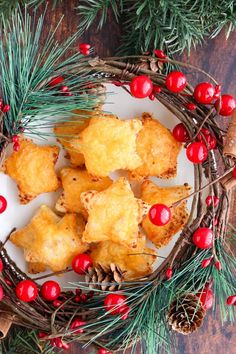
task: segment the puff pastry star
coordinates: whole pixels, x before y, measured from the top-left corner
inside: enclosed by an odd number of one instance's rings
[[[157,120],[152,118],[152,116],[148,113],[142,113],[142,122],[143,126],[137,137],[137,151],[142,160],[142,164],[131,172],[131,178],[138,179],[148,176],[155,176],[161,178],[172,178],[176,176],[177,168],[177,161],[178,155],[181,149],[181,143],[177,142],[170,131]]]
[[[180,205],[172,209],[172,213],[170,222],[164,226],[159,227],[152,224],[147,215],[142,222],[142,226],[147,236],[158,248],[166,245],[171,239],[173,235],[174,235],[184,227],[188,220],[188,212],[186,207],[186,203],[181,203]],[[147,180],[142,183],[141,189],[141,198],[147,203],[152,205],[157,203],[164,204],[170,207],[173,203],[189,195],[190,189],[191,189],[189,185],[185,185],[170,187],[159,187],[152,182]]]
[[[76,254],[85,252],[88,248],[88,245],[82,242],[82,234],[85,224],[83,219],[75,214],[67,214],[62,218],[58,217],[49,207],[43,205],[38,211],[27,226],[12,233],[10,239],[15,245],[24,249],[24,255],[27,262],[29,262],[29,271],[36,273],[37,270],[42,271],[49,267],[53,271],[60,271],[71,265],[72,259]]]
[[[135,198],[129,183],[125,178],[121,177],[105,190],[101,192],[93,191],[85,192],[81,194],[81,200],[88,213],[88,221],[83,236],[83,241],[88,242],[98,242],[108,240],[130,247],[136,247],[138,238],[139,226],[144,216],[148,211],[149,206],[140,200]]]
[[[17,152],[13,152],[4,162],[3,171],[16,181],[18,186],[20,202],[26,204],[41,194],[55,191],[61,186],[55,170],[55,166],[59,153],[59,148],[56,146],[39,146],[35,144],[30,140],[25,139],[21,139],[20,144],[20,150]]]
[[[60,171],[60,175],[64,191],[59,199],[56,204],[56,210],[63,213],[68,212],[82,213],[87,218],[87,213],[80,199],[81,193],[91,190],[101,191],[107,188],[112,184],[112,180],[108,177],[101,178],[92,176],[84,169],[65,167]]]
[[[152,266],[156,259],[156,252],[152,249],[146,247],[146,236],[140,236],[137,241],[137,247],[133,249],[123,245],[121,245],[111,241],[104,241],[99,243],[92,246],[91,253],[90,255],[93,261],[94,265],[100,264],[104,269],[109,269],[110,264],[116,264],[122,271],[124,275],[124,280],[130,280],[146,276],[152,273]]]
[[[95,118],[91,118],[89,125],[78,137],[71,142],[72,146],[84,155],[85,163],[87,169],[90,174],[101,177],[108,176],[110,172],[121,169],[130,170],[134,169],[142,164],[142,161],[139,156],[136,149],[136,138],[138,133],[142,127],[142,123],[138,120],[121,121],[114,116],[102,115]]]

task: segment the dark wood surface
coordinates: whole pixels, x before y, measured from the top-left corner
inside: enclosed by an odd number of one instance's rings
[[[224,31],[216,38],[212,40],[206,39],[205,44],[194,49],[192,49],[190,57],[186,55],[182,55],[182,59],[205,70],[217,78],[223,85],[223,92],[236,96],[236,34],[236,30],[226,41]],[[188,336],[178,336],[178,352],[182,354],[232,354],[236,353],[236,346],[235,325],[226,324],[222,327],[220,321],[219,316],[214,317],[209,313],[202,328],[198,332]],[[119,46],[121,39],[122,28],[116,23],[112,16],[109,16],[108,23],[102,31],[98,32],[95,25],[84,35],[83,40],[88,42],[94,47],[97,54],[104,57],[114,54]],[[64,15],[63,23],[56,34],[59,41],[69,36],[76,31],[79,19],[74,8],[78,1],[74,0],[65,0],[53,10],[49,7],[46,17],[45,32],[46,34],[52,24],[57,24],[61,16]],[[96,350],[92,348],[82,349],[78,344],[74,344],[67,353],[74,354],[82,354],[96,353]],[[233,211],[236,207],[236,198],[233,197],[232,206],[231,221],[236,225],[236,215]],[[224,125],[228,118],[223,118],[221,123]],[[198,78],[193,76],[192,80],[196,82]]]

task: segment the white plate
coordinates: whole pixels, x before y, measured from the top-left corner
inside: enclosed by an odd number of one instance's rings
[[[3,241],[11,230],[15,227],[19,228],[25,226],[30,220],[40,206],[40,205],[45,204],[53,208],[57,199],[61,192],[59,191],[42,195],[26,205],[20,205],[18,201],[18,193],[16,185],[8,176],[0,173],[0,194],[5,196],[8,202],[8,207],[5,213],[0,214],[0,239]],[[108,94],[104,110],[111,112],[117,115],[122,119],[131,119],[139,116],[145,111],[153,114],[163,125],[172,130],[175,125],[179,122],[177,118],[161,104],[158,100],[152,101],[149,99],[136,99],[132,97],[123,89],[110,84],[106,84]],[[186,158],[184,149],[182,149],[178,159],[178,170],[177,177],[171,180],[167,180],[152,178],[152,180],[162,186],[172,186],[187,183],[193,187],[194,183],[194,171],[193,166]],[[6,246],[8,252],[12,259],[15,261],[19,268],[26,272],[26,264],[24,258],[22,249],[17,248],[9,241]],[[61,276],[52,278],[60,282],[62,287],[68,287],[68,282],[74,282],[80,279],[77,275],[72,272]],[[177,239],[179,234],[176,234],[168,245],[158,250],[158,254],[162,257],[166,257],[172,249]],[[69,163],[64,158],[64,153],[62,149],[60,155],[57,165],[57,171],[62,166]],[[159,258],[156,262],[155,267],[163,261],[163,258]],[[34,139],[38,144],[45,144],[45,141]],[[51,138],[49,143],[58,144],[55,139]],[[189,210],[191,206],[191,198],[188,203]],[[114,173],[111,177],[115,178],[118,176]],[[149,241],[148,245],[155,248]],[[32,278],[40,275],[31,276]]]

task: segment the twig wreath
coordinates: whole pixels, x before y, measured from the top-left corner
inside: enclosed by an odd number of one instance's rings
[[[143,352],[153,354],[161,347],[171,351],[174,330],[184,334],[190,334],[201,325],[208,309],[220,307],[223,320],[235,321],[236,287],[236,260],[231,249],[233,231],[229,233],[228,224],[231,187],[236,183],[235,165],[236,149],[235,128],[236,115],[232,121],[227,133],[220,128],[215,119],[217,115],[231,116],[235,107],[235,100],[230,95],[221,95],[221,87],[208,73],[187,64],[171,60],[160,50],[151,55],[117,57],[100,59],[90,56],[90,46],[85,44],[67,59],[61,59],[77,38],[77,34],[62,44],[55,46],[54,33],[50,34],[40,50],[39,43],[43,22],[43,16],[35,23],[27,13],[22,14],[18,9],[8,23],[3,21],[0,49],[1,102],[0,135],[1,157],[3,158],[7,145],[13,142],[15,152],[19,149],[18,135],[24,131],[25,135],[37,135],[42,126],[53,126],[57,121],[55,116],[58,111],[64,117],[76,109],[92,109],[99,100],[100,92],[95,89],[107,81],[120,86],[137,98],[147,97],[158,100],[172,112],[180,121],[173,134],[179,141],[184,142],[188,158],[194,163],[195,181],[192,206],[189,220],[170,254],[156,270],[147,277],[134,281],[120,283],[111,290],[102,290],[98,285],[93,293],[87,280],[70,286],[70,291],[61,292],[55,301],[46,301],[38,284],[21,271],[7,253],[5,243],[1,243],[1,269],[0,282],[3,295],[0,304],[0,311],[6,327],[13,323],[37,331],[41,343],[51,342],[54,346],[66,349],[71,341],[77,341],[87,346],[94,342],[103,354],[132,347],[132,353],[136,353],[136,348],[139,344]],[[166,76],[161,73],[161,68],[166,62],[204,73],[207,81],[193,88],[186,80],[185,75],[179,71],[172,71]],[[16,290],[23,280],[35,284],[36,297],[30,302],[20,300]],[[68,90],[59,93],[57,84],[62,81]],[[203,190],[208,190],[207,206],[202,194]],[[111,303],[107,306],[107,297],[113,295]],[[186,198],[177,202],[173,207],[183,202]],[[36,119],[40,114],[41,120]]]

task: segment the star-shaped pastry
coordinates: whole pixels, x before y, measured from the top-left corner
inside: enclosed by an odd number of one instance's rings
[[[26,204],[41,194],[55,191],[61,186],[55,170],[55,166],[59,153],[59,148],[56,146],[39,146],[35,144],[30,140],[26,139],[20,139],[20,150],[17,152],[13,152],[4,162],[3,171],[16,181],[19,191],[19,196],[21,204]]]
[[[130,280],[146,276],[152,273],[152,266],[156,259],[156,253],[153,249],[146,247],[146,236],[140,236],[137,241],[137,247],[133,249],[123,245],[121,245],[111,241],[104,241],[93,245],[91,251],[90,255],[93,261],[94,265],[101,265],[105,269],[109,269],[110,264],[116,264],[120,268],[124,275],[124,280]]]
[[[108,240],[130,247],[136,247],[139,233],[139,225],[148,211],[149,206],[145,203],[135,197],[129,183],[125,178],[121,177],[105,190],[101,192],[93,191],[85,192],[81,194],[81,200],[88,213],[88,219],[85,230],[83,234],[83,242],[98,242]]]
[[[178,155],[181,149],[181,143],[177,142],[170,131],[157,120],[152,118],[152,116],[148,113],[143,113],[142,118],[142,122],[143,126],[137,137],[137,151],[142,160],[142,164],[131,172],[131,178],[138,179],[148,176],[155,176],[161,178],[172,178],[176,176],[177,168],[177,161]]]
[[[156,226],[150,222],[148,215],[145,217],[142,223],[142,226],[147,236],[158,248],[166,245],[171,239],[173,235],[174,235],[184,227],[188,220],[188,213],[185,201],[176,207],[172,208],[171,213],[171,218],[168,224],[164,226]],[[185,185],[169,187],[160,187],[148,180],[147,180],[142,183],[141,190],[142,191],[141,196],[142,200],[152,205],[158,203],[166,205],[171,207],[173,203],[189,195],[191,189],[189,185]]]
[[[56,210],[60,212],[81,213],[87,218],[87,213],[80,199],[81,193],[91,190],[101,191],[107,188],[112,184],[112,180],[108,177],[101,178],[92,176],[84,169],[65,167],[60,171],[60,175],[62,183],[62,186],[64,190],[62,194],[57,202],[56,206]]]
[[[110,172],[121,169],[128,170],[132,170],[141,165],[142,161],[137,153],[136,140],[137,135],[142,127],[141,121],[135,119],[124,121],[117,119],[117,117],[110,115],[102,115],[95,118],[91,118],[89,125],[78,137],[70,143],[73,147],[84,155],[85,163],[87,169],[89,173],[95,176],[103,177],[108,176]]]
[[[38,211],[27,226],[12,233],[10,239],[15,245],[24,249],[24,254],[26,261],[30,263],[29,269],[35,273],[37,268],[41,271],[49,268],[53,271],[60,271],[71,265],[72,260],[75,255],[84,252],[88,249],[88,245],[82,242],[82,234],[85,224],[83,218],[75,214],[67,214],[62,218],[58,217],[48,206],[42,205]]]

